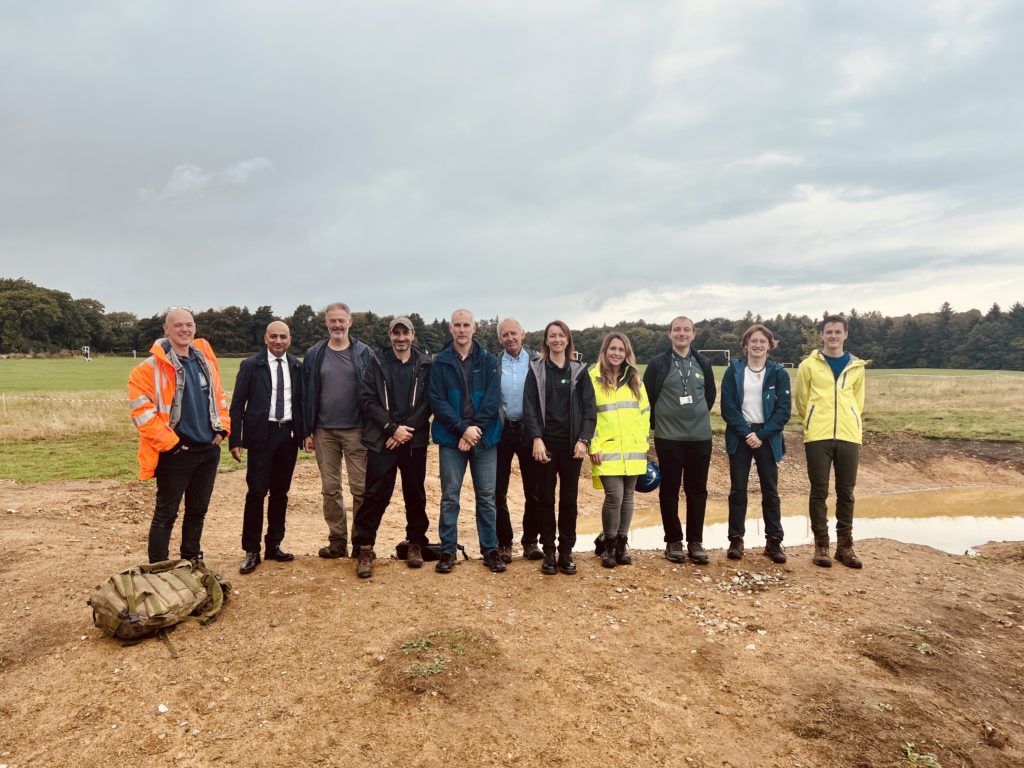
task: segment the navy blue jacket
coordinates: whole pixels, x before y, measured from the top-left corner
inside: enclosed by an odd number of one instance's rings
[[[261,449],[268,443],[269,420],[271,409],[272,375],[266,349],[260,352],[244,360],[238,370],[230,404],[230,416],[232,427],[229,437],[229,448]],[[291,393],[292,433],[297,444],[301,444],[303,436],[303,394],[302,365],[294,355],[286,353],[287,374],[291,379]]]
[[[474,415],[467,422],[462,415],[463,391],[462,368],[451,342],[436,354],[430,373],[428,390],[431,408],[434,414],[431,433],[434,443],[440,446],[457,447],[462,435],[469,426],[478,426],[482,431],[481,443],[487,448],[495,446],[500,440],[502,431],[500,375],[497,358],[473,340],[470,356],[472,360],[472,369],[469,392],[474,409]]]
[[[756,431],[757,438],[770,444],[776,462],[781,461],[785,454],[783,430],[791,415],[791,381],[786,369],[780,364],[768,359],[762,383],[762,401],[764,413],[764,427]],[[741,359],[732,362],[724,374],[722,388],[721,413],[727,425],[725,438],[727,453],[734,454],[741,441],[754,431],[748,425],[742,414],[743,384],[746,362]]]
[[[321,369],[328,340],[321,340],[307,350],[302,363],[304,386],[303,398],[305,410],[303,424],[306,436],[313,434],[316,429],[321,389]],[[373,351],[366,344],[350,337],[350,341],[357,381],[355,390],[358,396],[361,391],[364,373],[367,365],[374,355]]]

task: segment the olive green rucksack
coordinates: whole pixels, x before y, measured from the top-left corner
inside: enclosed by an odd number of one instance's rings
[[[159,635],[174,656],[178,653],[162,631],[184,620],[193,620],[205,625],[219,613],[230,591],[230,586],[198,560],[192,561],[181,559],[140,565],[113,576],[97,587],[87,602],[92,607],[94,624],[108,635],[128,641],[137,641],[149,635]]]

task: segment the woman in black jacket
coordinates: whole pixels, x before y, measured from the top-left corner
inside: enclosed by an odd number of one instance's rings
[[[551,575],[559,571],[570,576],[576,572],[576,565],[572,557],[576,536],[578,482],[583,458],[587,455],[596,425],[596,407],[593,386],[586,366],[576,360],[571,332],[564,322],[556,320],[546,326],[541,344],[541,358],[531,363],[524,387],[524,421],[528,436],[532,441],[533,458],[538,462],[537,489],[543,555],[542,574]],[[556,524],[554,504],[556,481],[560,487],[557,524],[558,556],[556,564],[555,545]]]

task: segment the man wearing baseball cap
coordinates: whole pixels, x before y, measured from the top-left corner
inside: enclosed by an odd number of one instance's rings
[[[432,360],[429,355],[414,346],[415,328],[409,317],[397,316],[389,323],[390,346],[374,357],[366,367],[360,394],[360,402],[364,417],[362,441],[368,451],[364,500],[355,513],[353,547],[358,557],[357,574],[360,578],[372,577],[376,533],[394,491],[397,473],[401,471],[406,520],[406,537],[409,542],[407,561],[409,567],[417,568],[423,565],[422,548],[426,545],[429,522],[426,512],[425,480],[430,409],[427,393],[427,382]]]

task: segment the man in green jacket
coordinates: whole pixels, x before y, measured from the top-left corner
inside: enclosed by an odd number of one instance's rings
[[[803,423],[807,471],[810,484],[809,513],[815,541],[814,564],[830,568],[827,504],[830,475],[834,466],[836,493],[836,560],[851,568],[861,568],[862,564],[854,552],[852,533],[854,510],[854,494],[862,435],[862,418],[865,395],[865,368],[869,361],[859,359],[843,349],[849,332],[847,322],[842,316],[830,315],[822,321],[823,350],[817,350],[802,361],[799,367],[794,395],[794,410]]]

